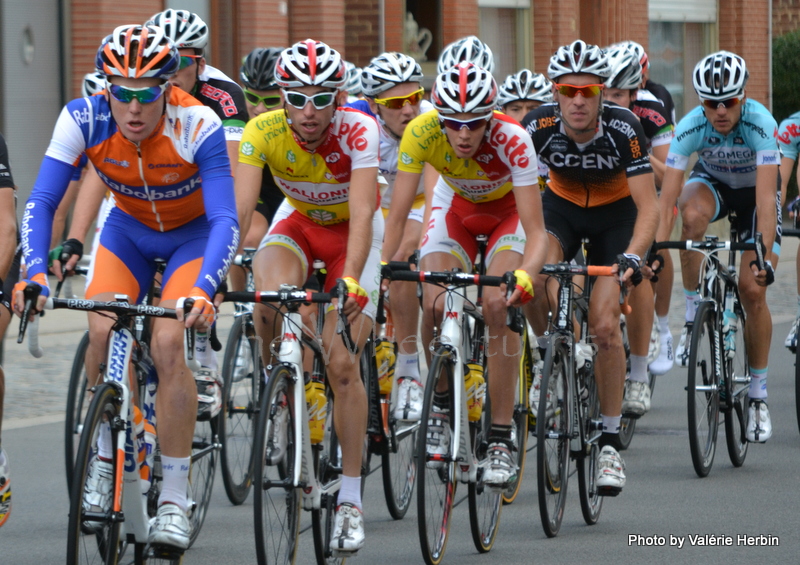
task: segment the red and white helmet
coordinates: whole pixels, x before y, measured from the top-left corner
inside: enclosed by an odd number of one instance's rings
[[[319,86],[339,90],[345,85],[347,76],[344,63],[339,53],[323,42],[308,39],[296,43],[282,52],[275,69],[275,78],[279,88],[296,88],[306,86]]]
[[[98,71],[107,76],[117,76],[131,78],[157,78],[165,80],[175,74],[179,68],[180,56],[174,44],[159,26],[124,25],[117,28],[103,40],[96,56],[95,65]]]
[[[431,95],[431,101],[436,110],[441,114],[472,113],[487,113],[493,111],[497,103],[498,88],[495,80],[489,71],[474,64],[464,61],[442,73],[438,75],[434,82]]]

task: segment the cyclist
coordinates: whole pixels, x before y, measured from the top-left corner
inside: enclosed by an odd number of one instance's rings
[[[591,243],[587,260],[592,265],[620,265],[620,280],[629,285],[641,282],[640,259],[653,241],[658,219],[658,204],[642,126],[630,110],[612,105],[604,105],[601,93],[612,71],[607,57],[599,47],[578,40],[559,48],[549,61],[548,74],[553,83],[555,103],[542,106],[527,115],[523,121],[542,160],[549,167],[550,177],[543,199],[545,223],[549,238],[547,262],[554,263],[575,256],[584,237]],[[619,431],[625,379],[625,359],[619,322],[619,286],[613,278],[600,276],[595,283],[589,308],[590,331],[598,347],[595,373],[598,385],[602,423],[596,485],[601,495],[618,495],[626,483],[623,461],[619,454]],[[556,294],[546,295],[544,277],[537,277],[533,307],[527,313],[536,335],[544,335],[548,311]]]
[[[538,108],[541,104],[552,102],[553,98],[551,82],[542,74],[533,72],[527,69],[523,69],[514,74],[508,75],[503,83],[499,86],[498,101],[499,109],[519,123],[532,110]]]
[[[411,57],[402,53],[388,52],[373,58],[367,66],[362,69],[360,82],[368,105],[367,110],[378,118],[380,126],[380,159],[379,172],[387,182],[387,188],[381,196],[381,206],[385,218],[391,207],[392,192],[398,170],[398,157],[400,140],[409,123],[423,110],[433,109],[429,102],[423,100],[424,91],[420,82],[423,77],[420,65]],[[399,379],[395,413],[396,419],[412,421],[419,420],[422,408],[422,390],[417,344],[419,310],[415,283],[397,283],[392,285],[392,319],[398,351],[394,375]],[[418,184],[414,202],[406,220],[401,245],[391,260],[405,261],[418,248],[421,239],[425,206],[424,182]]]
[[[343,100],[340,101],[341,105],[363,99],[363,94],[360,77],[361,77],[361,69],[349,61],[345,61],[346,77],[345,86],[343,90]]]
[[[310,274],[313,260],[321,259],[327,264],[326,292],[341,278],[350,292],[344,306],[355,344],[361,349],[368,338],[376,311],[383,221],[377,202],[377,183],[379,134],[376,120],[356,110],[335,106],[336,99],[345,82],[345,68],[340,54],[323,43],[308,38],[281,52],[274,78],[283,91],[284,107],[266,113],[247,123],[240,148],[239,167],[236,182],[240,208],[248,215],[254,208],[266,166],[287,198],[280,207],[252,263],[257,289],[277,289],[283,284],[301,286]],[[358,359],[352,357],[335,331],[338,313],[329,312],[322,340],[328,356],[327,375],[336,399],[334,423],[342,448],[343,470],[331,546],[336,555],[347,556],[362,548],[365,540],[361,498],[361,463],[367,420],[367,397],[360,377]],[[264,358],[269,358],[276,313],[257,304],[253,318],[262,341]]]
[[[184,326],[207,330],[216,315],[211,299],[226,273],[239,241],[232,180],[221,122],[213,112],[167,81],[178,68],[181,57],[172,42],[159,27],[130,25],[117,27],[102,43],[96,57],[96,66],[107,78],[106,94],[73,100],[62,111],[23,217],[22,239],[29,279],[16,284],[14,300],[15,312],[23,313],[23,289],[27,283],[42,287],[36,310],[40,310],[49,291],[46,275],[46,259],[53,214],[84,151],[117,201],[105,223],[86,295],[96,300],[110,300],[120,293],[139,303],[154,277],[157,258],[165,259],[161,306],[180,308],[187,296],[196,300],[190,314],[180,323],[159,317],[153,324],[152,355],[159,375],[158,432],[162,454],[163,480],[157,516],[151,521],[150,542],[185,550],[191,537],[187,494],[191,449],[197,409],[195,382],[183,359]],[[89,511],[106,512],[111,500],[111,426],[103,426],[98,454],[90,463],[83,504]],[[112,319],[94,314],[90,318],[90,345],[86,361],[86,374],[99,374],[99,361],[105,357]]]
[[[460,39],[448,45],[443,49],[437,62],[437,74],[441,74],[463,61],[470,62],[486,70],[490,73],[494,72],[495,65],[492,51],[488,45],[475,36],[471,35]]]
[[[782,200],[786,198],[788,185],[800,150],[800,112],[796,112],[780,123],[778,135],[778,143],[782,154],[780,167],[781,193]],[[798,277],[797,315],[785,340],[785,346],[794,352],[797,346],[797,321],[800,316],[800,248],[798,248],[798,258],[796,262]],[[796,198],[787,207],[790,218],[795,219],[800,209],[800,198]]]
[[[415,197],[424,163],[432,165],[441,175],[434,189],[430,217],[420,250],[422,270],[444,271],[456,268],[471,273],[477,253],[476,235],[488,235],[487,249],[483,260],[488,274],[499,275],[515,270],[518,285],[509,301],[499,288],[484,289],[483,310],[490,337],[487,341],[487,352],[492,418],[488,450],[490,465],[483,478],[488,485],[504,488],[516,480],[517,468],[513,457],[512,428],[515,383],[518,375],[517,351],[503,346],[519,337],[506,326],[506,306],[529,300],[532,292],[530,272],[538,272],[544,263],[546,240],[537,181],[537,159],[529,138],[516,121],[494,110],[497,104],[497,85],[489,71],[464,60],[435,78],[431,99],[435,110],[420,115],[409,123],[401,140],[398,167],[383,249],[383,260],[393,258],[399,246],[408,213]],[[443,306],[440,292],[426,287],[423,298],[422,343],[431,344],[434,326],[441,320]],[[431,414],[427,447],[435,453],[443,453],[449,440],[448,414],[443,408]],[[446,400],[440,399],[436,406],[444,406]]]
[[[649,58],[643,46],[635,41],[626,40],[611,47],[621,46],[626,48],[631,51],[639,58],[642,68],[643,83],[641,87],[654,95],[664,106],[667,112],[670,115],[673,125],[676,121],[676,115],[674,102],[670,93],[664,86],[651,80],[649,76],[650,63]]]
[[[16,219],[16,189],[9,164],[8,151],[4,137],[0,136],[0,272],[6,274],[0,281],[0,338],[2,340],[11,318],[11,303],[13,295],[13,289],[19,277],[20,261],[21,253],[17,252],[18,233]],[[7,521],[11,511],[12,495],[8,454],[2,446],[2,427],[5,390],[5,374],[0,366],[0,527]]]
[[[664,105],[648,92],[638,88],[642,83],[642,67],[637,56],[626,47],[618,46],[607,50],[612,75],[605,83],[603,94],[604,100],[634,111],[642,126],[657,187],[663,176],[664,166],[674,127]],[[630,347],[630,376],[626,379],[622,412],[639,417],[649,411],[651,394],[647,369],[647,363],[653,317],[654,292],[652,284],[644,284],[636,287],[631,293],[630,302],[633,311],[627,318]]]
[[[772,435],[772,426],[766,401],[768,357],[772,330],[771,316],[766,301],[766,288],[774,279],[774,266],[780,252],[779,150],[777,140],[777,123],[762,104],[745,96],[748,73],[744,59],[729,51],[720,51],[704,57],[693,69],[693,85],[702,103],[680,121],[670,148],[661,196],[661,219],[657,241],[669,238],[666,228],[676,200],[682,216],[682,239],[701,240],[709,223],[724,218],[730,210],[737,212],[739,236],[742,241],[752,240],[755,232],[762,232],[766,252],[766,269],[759,271],[753,263],[756,254],[752,251],[744,252],[739,280],[740,297],[748,319],[745,335],[750,375],[748,420],[746,430],[747,441],[764,442]],[[683,285],[686,298],[686,321],[676,353],[681,365],[687,365],[698,295],[696,290],[702,258],[697,253],[681,251]],[[694,151],[699,158],[682,190],[683,174]]]

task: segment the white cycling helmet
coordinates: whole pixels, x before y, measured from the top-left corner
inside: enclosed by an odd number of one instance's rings
[[[91,73],[87,73],[84,77],[82,84],[82,97],[89,97],[94,95],[106,88],[106,79],[105,75],[97,71]]]
[[[208,44],[209,34],[208,25],[196,14],[187,10],[168,9],[152,16],[146,25],[154,25],[162,28],[167,36],[173,41],[178,49],[195,49],[202,52]]]
[[[440,74],[452,67],[463,61],[470,62],[493,73],[495,65],[492,52],[488,45],[483,42],[477,37],[472,35],[460,39],[450,44],[444,48],[439,58],[437,65],[437,74]]]
[[[611,75],[605,83],[605,87],[626,90],[638,89],[641,85],[643,77],[642,72],[642,67],[638,55],[625,46],[620,44],[609,48],[607,54],[611,70]]]
[[[629,50],[633,52],[638,59],[643,69],[647,69],[649,66],[649,61],[648,56],[643,46],[637,42],[628,40],[629,41],[623,41],[611,46],[612,48],[617,47],[625,47]]]
[[[369,64],[361,69],[361,84],[364,96],[377,97],[382,93],[400,84],[408,82],[420,82],[423,77],[420,65],[411,57],[402,53],[392,52],[386,52],[372,59]]]
[[[489,71],[472,63],[464,61],[442,73],[438,75],[434,82],[431,94],[431,101],[435,109],[441,114],[472,113],[487,113],[493,111],[497,104],[497,98],[498,88],[495,80]]]
[[[319,86],[339,90],[344,87],[346,80],[345,66],[340,54],[325,43],[311,39],[307,39],[296,43],[282,52],[275,69],[275,78],[278,86],[285,89],[307,86]]]
[[[693,74],[693,85],[700,99],[717,100],[723,100],[742,96],[749,76],[744,59],[734,53],[726,51],[720,51],[707,56],[696,65]]]
[[[569,74],[590,74],[598,76],[602,83],[609,78],[611,71],[608,58],[602,50],[595,45],[587,44],[581,40],[577,40],[570,44],[559,47],[555,54],[551,57],[548,69],[548,77],[554,81],[561,76]]]
[[[344,89],[350,96],[357,96],[362,93],[362,89],[360,77],[361,73],[361,69],[357,67],[351,62],[345,61],[346,79]]]
[[[552,83],[543,74],[535,73],[527,69],[522,69],[515,74],[509,75],[505,80],[503,84],[499,86],[498,99],[498,106],[503,107],[512,102],[518,100],[530,100],[545,103],[553,101],[552,88]]]

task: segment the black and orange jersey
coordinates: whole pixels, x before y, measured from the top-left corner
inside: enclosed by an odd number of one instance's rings
[[[591,141],[579,145],[566,135],[561,119],[556,113],[557,103],[543,105],[526,115],[522,123],[533,140],[534,146],[541,162],[549,168],[549,188],[557,195],[580,206],[589,208],[608,204],[630,195],[627,178],[652,172],[646,148],[646,140],[643,129],[639,121],[630,110],[616,106],[606,105],[603,110],[596,134]]]

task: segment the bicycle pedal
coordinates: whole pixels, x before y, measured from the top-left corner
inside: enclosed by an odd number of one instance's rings
[[[631,412],[625,412],[623,413],[622,414],[622,418],[626,418],[632,420],[636,420],[640,419],[643,415],[644,414],[638,414]]]
[[[186,550],[163,544],[152,544],[147,553],[149,559],[157,559],[171,561],[176,564],[180,563],[185,551]]]
[[[609,497],[615,497],[619,495],[623,488],[617,487],[598,487],[597,492],[598,496]]]

